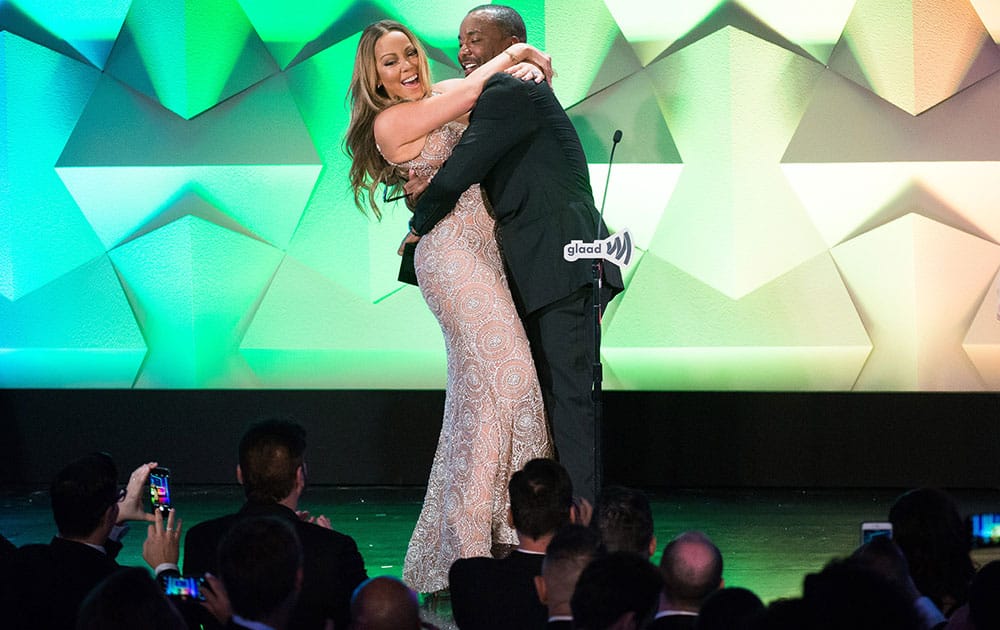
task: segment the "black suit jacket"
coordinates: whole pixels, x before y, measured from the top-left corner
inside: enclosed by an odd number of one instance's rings
[[[75,625],[78,609],[89,592],[106,577],[121,568],[113,558],[85,544],[56,537],[48,544],[35,544],[22,546],[10,557],[0,578],[0,601],[2,605],[2,626],[13,629],[30,628],[72,629]]]
[[[522,81],[502,72],[488,80],[471,115],[469,128],[417,202],[410,226],[419,234],[425,234],[453,208],[461,194],[474,183],[481,183],[493,207],[510,286],[523,316],[565,297],[591,282],[592,266],[590,260],[565,261],[562,248],[572,240],[596,240],[598,216],[593,200],[586,159],[576,131],[548,84]],[[604,282],[608,299],[623,288],[621,273],[615,265],[604,264]],[[607,227],[601,224],[601,237],[607,237]]]
[[[239,512],[201,523],[191,528],[185,536],[184,553],[184,575],[197,575],[217,571],[216,551],[222,538],[238,520],[255,516],[272,516],[286,519],[293,524],[302,544],[304,559],[302,590],[290,624],[294,628],[322,628],[327,618],[333,619],[337,628],[346,628],[350,618],[349,605],[352,592],[367,576],[362,558],[352,537],[300,520],[293,510],[279,504],[258,504],[246,503]],[[201,622],[211,626],[211,620],[201,616]],[[190,617],[190,611],[186,611],[186,616]]]
[[[548,612],[538,599],[534,584],[534,577],[541,574],[543,555],[525,553],[515,550],[505,558],[499,559],[481,557],[455,560],[449,572],[449,584],[454,619],[460,630],[519,630],[544,629],[547,624]]]
[[[690,630],[695,627],[697,616],[687,615],[668,615],[655,620],[649,625],[648,630]]]

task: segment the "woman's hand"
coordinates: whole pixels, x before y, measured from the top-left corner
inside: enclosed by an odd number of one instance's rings
[[[405,246],[410,243],[418,243],[421,237],[412,233],[413,232],[408,232],[406,236],[401,243],[398,249],[397,254],[401,256],[403,255]]]
[[[507,69],[505,72],[519,79],[531,81],[539,83],[547,78],[541,69],[530,63],[526,62],[521,62]]]
[[[551,56],[544,52],[530,45],[523,43],[516,43],[506,49],[505,54],[509,55],[516,65],[520,62],[526,62],[533,65],[544,74],[546,81],[551,84],[551,80],[554,75]]]

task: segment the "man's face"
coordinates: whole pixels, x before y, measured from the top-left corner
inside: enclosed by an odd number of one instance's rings
[[[463,68],[466,75],[470,73],[477,67],[485,63],[502,52],[510,45],[518,42],[517,38],[512,36],[504,37],[497,25],[481,13],[473,13],[466,16],[460,27],[458,59]]]

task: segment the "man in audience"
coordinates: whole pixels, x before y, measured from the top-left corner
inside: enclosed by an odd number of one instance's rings
[[[572,626],[571,598],[580,575],[585,567],[604,552],[599,534],[592,528],[576,524],[570,524],[561,528],[554,536],[548,545],[542,565],[541,575],[535,577],[535,584],[539,599],[548,609],[548,630],[570,630]]]
[[[156,462],[144,464],[133,471],[126,489],[119,490],[115,463],[107,453],[96,453],[73,461],[57,473],[50,487],[51,508],[58,533],[49,544],[32,544],[21,547],[11,556],[0,579],[0,606],[6,628],[73,628],[80,605],[90,591],[105,578],[121,569],[115,559],[122,546],[121,539],[128,530],[127,521],[152,521],[143,550],[143,558],[159,574],[170,571],[176,572],[179,553],[180,521],[175,527],[173,510],[166,522],[142,509],[146,481]]]
[[[228,601],[228,607],[232,614],[229,627],[241,628],[283,630],[293,627],[290,620],[302,588],[303,578],[303,550],[292,524],[287,519],[267,516],[244,518],[232,526],[220,542],[218,552],[219,576],[206,576],[212,590]]]
[[[906,559],[897,545],[888,536],[878,536],[860,547],[852,554],[851,559],[860,566],[875,572],[884,578],[910,601],[920,620],[919,630],[933,630],[944,625],[947,620],[930,599],[919,592],[910,574]]]
[[[878,573],[863,566],[855,559],[830,561],[819,573],[807,575],[803,584],[803,600],[807,610],[810,630],[913,630],[920,627],[917,614],[910,600],[893,584]]]
[[[655,620],[651,627],[660,630],[693,628],[700,608],[707,597],[725,585],[722,577],[723,563],[721,552],[705,534],[695,531],[688,531],[677,536],[665,547],[660,563],[664,586]]]
[[[80,607],[76,630],[114,630],[131,629],[158,630],[188,630],[183,617],[168,599],[159,583],[153,579],[144,567],[129,567],[117,571],[103,580],[91,591]]]
[[[893,539],[905,556],[915,585],[923,595],[927,596],[944,615],[948,616],[967,601],[969,585],[975,572],[969,553],[971,546],[971,534],[954,498],[946,492],[936,488],[919,488],[908,491],[896,499],[890,509],[889,520],[893,526]]]
[[[352,599],[351,606],[352,623],[349,630],[421,630],[421,623],[417,595],[401,581],[393,577],[383,576],[368,580],[358,587]]]
[[[609,486],[602,491],[595,507],[593,522],[599,532],[607,552],[628,551],[639,554],[648,560],[655,553],[657,544],[654,532],[652,511],[648,499],[642,491],[620,486]]]
[[[574,505],[572,483],[566,470],[557,462],[547,459],[534,459],[512,475],[509,485],[511,523],[518,535],[518,545],[505,559],[470,558],[456,560],[450,570],[449,579],[455,623],[463,630],[495,629],[500,630],[545,628],[548,611],[538,599],[533,579],[540,574],[547,546],[558,529],[578,518],[578,508]]]
[[[706,599],[699,612],[696,624],[697,630],[748,630],[756,620],[758,615],[762,614],[765,610],[765,606],[759,597],[748,589],[740,587],[730,587],[717,590]]]
[[[300,499],[306,486],[306,465],[304,457],[306,438],[304,429],[296,423],[279,420],[268,420],[252,426],[243,436],[239,445],[239,463],[236,470],[237,479],[243,485],[246,501],[239,512],[201,523],[190,530],[185,540],[185,575],[197,575],[217,571],[216,552],[223,537],[237,522],[254,516],[271,516],[284,519],[292,524],[301,543],[304,555],[302,590],[290,624],[296,628],[324,628],[327,619],[332,619],[338,628],[346,628],[350,618],[349,605],[352,592],[367,577],[363,560],[353,539],[333,530],[325,517],[309,518],[307,514],[298,512]],[[206,614],[200,620],[207,625],[213,624]]]
[[[16,546],[0,533],[0,562],[1,562],[10,556],[16,550]]]
[[[658,598],[662,588],[662,577],[651,563],[632,552],[616,552],[594,559],[581,573],[571,601],[574,628],[578,630],[636,630],[647,628],[657,608]]]

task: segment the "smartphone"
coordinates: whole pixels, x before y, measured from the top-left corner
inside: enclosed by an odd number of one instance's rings
[[[167,576],[164,587],[166,596],[182,599],[193,599],[204,601],[205,599],[201,587],[204,582],[204,577],[172,576]]]
[[[151,472],[149,478],[149,492],[152,511],[160,511],[164,513],[168,512],[171,508],[171,502],[169,482],[170,472],[168,468],[160,467],[156,467]]]
[[[866,544],[878,536],[883,536],[892,537],[892,524],[889,522],[861,522],[861,544]]]
[[[972,548],[996,547],[1000,546],[1000,513],[979,513],[968,516],[968,522],[970,530],[972,543]]]

